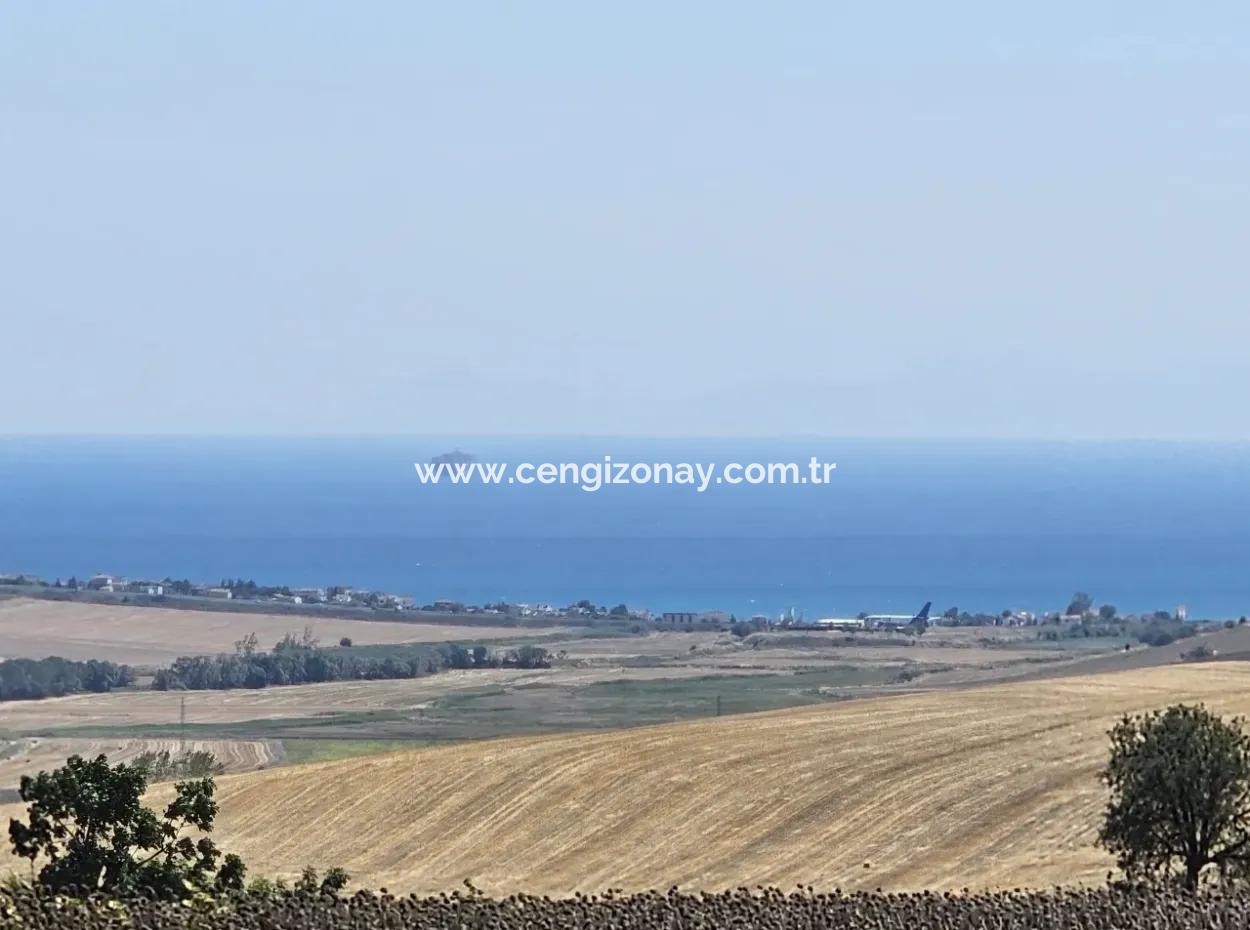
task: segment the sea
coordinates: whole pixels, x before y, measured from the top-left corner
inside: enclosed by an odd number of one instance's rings
[[[343,585],[409,595],[424,604],[439,599],[562,605],[581,600],[666,611],[723,610],[741,615],[793,613],[804,618],[914,612],[925,602],[977,612],[1062,610],[1077,590],[1128,613],[1185,607],[1190,618],[1234,618],[1250,612],[1250,445],[1238,443],[953,441],[949,440],[489,438],[453,437],[276,438],[0,437],[0,572],[27,572],[51,579],[105,573],[137,578],[252,579],[262,584],[301,586]],[[417,480],[414,464],[460,450],[483,462],[749,463],[836,462],[828,484],[675,486],[611,485],[592,493],[570,485],[429,485]]]

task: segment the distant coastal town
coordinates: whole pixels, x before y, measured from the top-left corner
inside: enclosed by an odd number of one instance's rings
[[[567,605],[501,601],[474,605],[447,598],[420,604],[410,596],[343,585],[315,586],[262,585],[250,579],[224,578],[213,584],[180,579],[131,579],[102,572],[83,579],[74,576],[49,580],[27,573],[0,573],[0,594],[23,594],[54,599],[85,600],[206,610],[248,610],[277,613],[308,612],[349,617],[388,615],[390,619],[429,620],[553,625],[603,623],[624,625],[636,633],[646,629],[706,630],[730,629],[741,635],[768,630],[824,630],[832,632],[900,632],[919,635],[932,626],[1043,627],[1043,638],[1099,637],[1122,634],[1127,627],[1147,628],[1162,636],[1172,636],[1189,621],[1185,605],[1141,614],[1122,614],[1114,604],[1097,604],[1090,595],[1077,591],[1064,609],[1038,613],[1005,609],[997,613],[971,612],[952,607],[930,615],[928,603],[916,615],[879,615],[860,613],[854,617],[809,619],[793,609],[774,617],[759,612],[743,618],[722,609],[657,612],[620,603],[610,607],[583,599]]]
[[[622,603],[610,608],[585,600],[559,607],[543,604],[498,602],[476,605],[445,598],[422,604],[410,596],[343,585],[314,586],[262,585],[250,579],[224,578],[216,583],[195,582],[187,579],[132,579],[117,575],[101,573],[82,579],[75,576],[51,581],[28,573],[0,573],[0,588],[22,589],[23,593],[88,597],[95,595],[128,603],[161,603],[165,606],[195,606],[203,609],[240,607],[289,609],[344,610],[423,615],[488,617],[495,621],[513,619],[585,622],[598,619],[653,622],[657,619],[650,610],[630,608]],[[731,615],[720,610],[672,616],[696,617],[707,623],[730,620]]]

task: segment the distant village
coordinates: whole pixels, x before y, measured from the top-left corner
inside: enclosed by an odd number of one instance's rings
[[[70,593],[134,596],[143,599],[190,599],[254,603],[259,605],[356,608],[377,611],[433,613],[443,615],[477,615],[512,618],[560,620],[612,619],[654,622],[658,620],[650,611],[628,608],[623,604],[610,608],[585,600],[563,607],[539,604],[501,602],[482,605],[473,605],[450,599],[439,599],[422,605],[410,596],[345,586],[301,587],[260,585],[249,579],[223,579],[214,585],[165,577],[160,580],[132,579],[110,574],[97,574],[85,579],[74,577],[50,582],[37,576],[21,573],[0,574],[0,586],[15,586]],[[697,617],[704,623],[728,622],[731,616],[720,611],[697,614],[663,615],[680,618]]]
[[[50,582],[26,573],[0,573],[0,587],[34,588],[44,596],[97,595],[141,603],[167,603],[172,600],[211,608],[212,602],[228,602],[276,608],[328,608],[469,617],[478,616],[504,621],[571,623],[598,621],[643,625],[650,628],[692,631],[730,629],[740,633],[769,630],[877,631],[918,633],[935,626],[1018,627],[1122,622],[1165,621],[1186,623],[1186,607],[1139,616],[1122,616],[1113,605],[1095,606],[1091,597],[1079,592],[1066,609],[1040,613],[1006,610],[996,614],[972,613],[954,607],[930,616],[928,603],[916,615],[877,615],[861,613],[854,617],[809,619],[793,609],[774,617],[759,613],[742,618],[723,610],[658,613],[621,604],[609,608],[584,599],[566,606],[501,602],[476,605],[445,598],[420,605],[410,596],[344,586],[310,587],[266,586],[249,579],[222,579],[215,585],[168,578],[157,580],[132,579],[106,574]]]

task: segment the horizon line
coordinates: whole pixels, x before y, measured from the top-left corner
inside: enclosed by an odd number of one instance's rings
[[[746,442],[875,442],[1110,445],[1121,444],[1211,445],[1250,445],[1250,437],[1100,436],[1008,436],[945,434],[894,435],[793,433],[783,434],[544,433],[370,432],[347,433],[263,432],[232,433],[200,432],[138,432],[132,433],[48,432],[0,433],[0,442],[42,440],[143,441],[204,440],[271,441],[418,440],[458,441],[553,441]]]

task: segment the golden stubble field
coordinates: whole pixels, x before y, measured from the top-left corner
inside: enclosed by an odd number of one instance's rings
[[[1250,712],[1250,663],[1214,663],[870,699],[805,709],[630,730],[493,741],[222,777],[218,840],[263,874],[294,874],[303,864],[344,866],[364,885],[424,891],[457,887],[466,877],[487,891],[566,893],[578,890],[680,886],[709,889],[753,883],[895,889],[1024,886],[1102,880],[1112,863],[1092,844],[1104,796],[1095,776],[1106,754],[1105,731],[1119,714],[1183,701],[1203,701],[1222,712]]]
[[[242,740],[188,739],[184,741],[173,738],[94,738],[24,737],[5,742],[2,747],[6,755],[0,761],[0,787],[17,785],[22,775],[51,769],[64,764],[67,757],[77,754],[89,759],[104,753],[111,763],[128,761],[144,752],[167,751],[175,755],[184,748],[188,751],[204,750],[213,753],[227,772],[251,771],[280,762],[285,755],[281,741],[264,739]]]
[[[0,657],[42,658],[51,654],[78,660],[98,659],[137,665],[165,665],[180,656],[231,652],[235,642],[255,631],[261,648],[267,649],[288,633],[299,636],[307,626],[324,645],[336,645],[342,637],[350,637],[355,645],[454,641],[463,642],[529,635],[533,632],[513,627],[415,623],[173,609],[167,608],[118,606],[18,598],[0,600]]]

